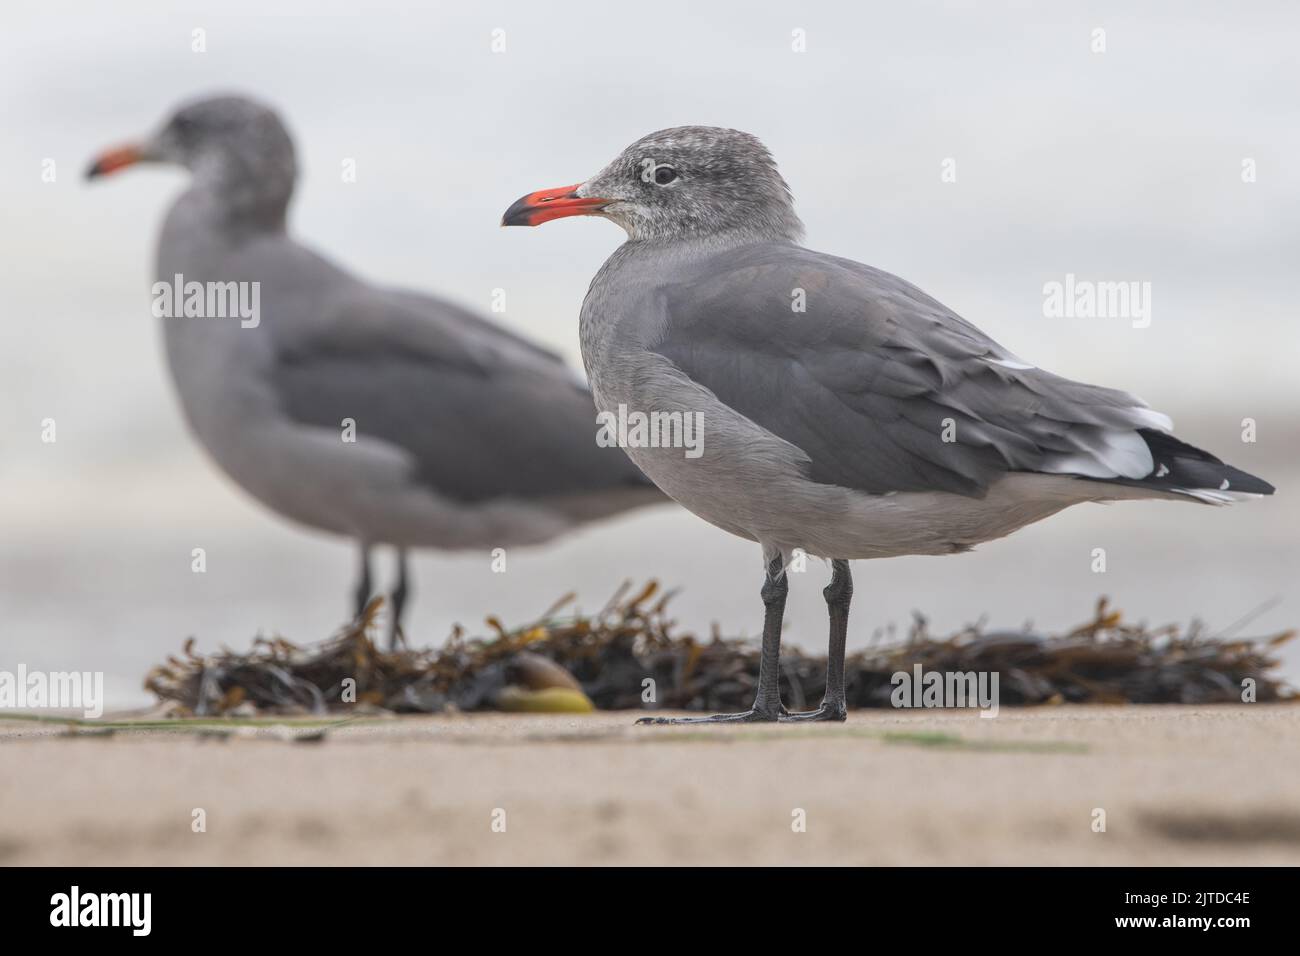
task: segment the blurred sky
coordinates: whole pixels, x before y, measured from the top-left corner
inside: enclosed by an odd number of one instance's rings
[[[486,312],[494,288],[507,290],[506,323],[578,360],[577,311],[591,276],[623,236],[610,222],[573,219],[534,230],[499,230],[501,211],[524,191],[583,180],[644,132],[680,124],[731,125],[768,143],[794,192],[812,247],[872,263],[914,281],[1025,358],[1065,375],[1131,390],[1175,418],[1181,435],[1279,483],[1296,472],[1300,168],[1300,8],[1293,3],[683,3],[362,3],[5,2],[0,40],[0,88],[6,149],[0,151],[0,383],[0,667],[14,653],[31,666],[104,666],[129,697],[144,666],[190,634],[241,645],[257,628],[316,638],[342,618],[354,568],[346,545],[273,518],[214,472],[185,431],[165,373],[148,295],[157,225],[185,180],[179,171],[143,168],[88,187],[79,174],[98,149],[151,130],[180,99],[221,90],[253,94],[280,108],[296,139],[303,174],[290,222],[299,237],[373,280],[435,290]],[[1296,623],[1296,509],[1281,495],[1274,501],[1221,511],[1157,504],[1080,508],[966,557],[860,564],[853,641],[919,607],[949,627],[991,611],[997,623],[1069,624],[1103,591],[1159,621],[1203,613],[1219,626],[1273,596],[1283,599],[1262,624]],[[526,617],[569,588],[596,606],[619,579],[653,574],[687,589],[677,607],[687,625],[757,631],[758,551],[680,512],[618,521],[518,558],[507,575],[490,575],[486,558],[421,556],[413,625],[418,639],[441,640],[453,620]],[[1044,318],[1042,286],[1070,272],[1084,279],[1151,282],[1153,321]],[[822,570],[813,571],[790,604],[790,638],[812,648],[823,644]],[[1092,547],[1118,551],[1104,580],[1088,571]],[[192,546],[209,547],[209,574],[189,574]],[[1241,444],[1239,421],[1258,419],[1259,445]],[[40,443],[41,419],[57,420],[58,443]],[[941,183],[940,163],[955,158],[957,182]],[[1242,159],[1255,160],[1258,182],[1242,183]],[[343,159],[357,160],[357,182],[341,181]],[[1106,53],[1089,50],[1096,27],[1106,30]],[[792,52],[792,30],[806,30],[807,52]],[[193,29],[205,29],[207,52],[191,51]],[[41,182],[44,159],[56,160],[57,181]],[[504,29],[506,52],[492,53],[492,30]]]

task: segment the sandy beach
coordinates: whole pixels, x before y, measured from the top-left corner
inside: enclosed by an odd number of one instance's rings
[[[889,864],[1300,864],[1300,706],[1241,705],[1209,707],[1063,707],[1004,711],[992,720],[965,713],[855,712],[845,725],[688,728],[633,726],[631,713],[562,716],[489,715],[363,720],[323,728],[319,723],[94,731],[12,719],[0,720],[0,864],[83,864]]]

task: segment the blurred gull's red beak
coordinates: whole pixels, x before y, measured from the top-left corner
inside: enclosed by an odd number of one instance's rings
[[[97,158],[87,170],[85,175],[87,179],[91,179],[108,174],[139,162],[144,157],[141,149],[135,145],[128,145],[106,151]]]
[[[599,212],[609,201],[601,198],[579,197],[575,193],[582,183],[570,186],[537,191],[524,196],[511,205],[502,218],[502,226],[535,226],[554,219],[577,215],[589,215]]]

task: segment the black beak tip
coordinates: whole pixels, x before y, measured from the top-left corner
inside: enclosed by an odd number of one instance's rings
[[[523,197],[511,205],[502,216],[501,227],[514,226],[526,226],[531,225],[529,220],[532,209],[527,200],[528,197]]]
[[[84,174],[84,180],[89,181],[94,180],[103,174],[103,170],[99,161],[95,161],[87,168]]]

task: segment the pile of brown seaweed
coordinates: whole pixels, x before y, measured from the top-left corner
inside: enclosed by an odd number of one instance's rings
[[[662,593],[654,581],[634,593],[626,583],[597,615],[560,614],[575,598],[566,595],[534,624],[510,631],[489,617],[490,636],[468,639],[458,627],[443,649],[379,650],[372,638],[379,599],[358,620],[321,644],[300,647],[281,638],[258,638],[249,652],[199,656],[187,640],[183,654],[152,670],[144,683],[173,713],[186,716],[352,712],[363,710],[429,713],[447,710],[565,710],[662,708],[707,711],[741,710],[753,701],[758,652],[755,641],[678,633],[667,609],[674,592]],[[1296,691],[1268,673],[1279,664],[1272,651],[1295,632],[1259,639],[1229,639],[1207,635],[1202,626],[1149,628],[1124,623],[1102,598],[1091,621],[1057,637],[968,627],[946,638],[932,637],[918,615],[905,641],[856,651],[845,663],[849,707],[889,707],[898,672],[998,672],[1001,705],[1030,705],[1068,702],[1197,704],[1240,701],[1248,678],[1258,702],[1296,700]],[[781,694],[788,708],[801,709],[820,701],[826,662],[788,647],[782,654]],[[642,700],[649,686],[654,686],[654,705]]]

